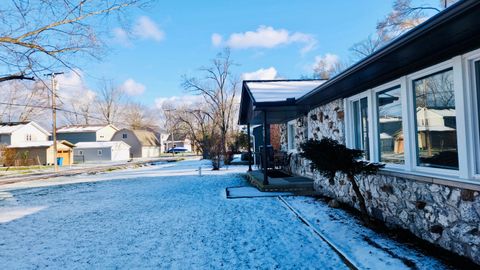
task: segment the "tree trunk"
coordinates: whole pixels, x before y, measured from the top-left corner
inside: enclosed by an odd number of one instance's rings
[[[348,174],[347,177],[350,182],[351,182],[352,186],[353,189],[359,202],[360,209],[361,211],[362,219],[366,225],[370,225],[370,221],[368,213],[366,206],[365,200],[363,196],[355,179],[354,175],[352,175]]]

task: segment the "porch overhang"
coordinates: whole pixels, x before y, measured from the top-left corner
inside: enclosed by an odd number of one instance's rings
[[[296,102],[300,97],[314,89],[326,81],[324,80],[264,80],[260,81],[244,81],[242,87],[240,110],[238,123],[241,125],[248,125],[265,124],[264,113],[267,115],[266,120],[266,124],[279,124],[296,118],[308,112],[309,107],[304,105],[300,105]]]

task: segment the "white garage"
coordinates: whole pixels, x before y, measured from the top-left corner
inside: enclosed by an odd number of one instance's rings
[[[100,161],[125,161],[130,159],[130,146],[122,141],[108,141],[104,142],[80,142],[75,145],[74,152],[74,162],[77,163],[89,162]]]

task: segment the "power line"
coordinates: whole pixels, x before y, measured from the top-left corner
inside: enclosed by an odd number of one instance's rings
[[[24,104],[12,103],[4,102],[0,102],[0,105],[14,106],[19,107],[29,107],[33,108],[46,109],[50,110],[51,108],[51,106],[34,105]],[[77,116],[84,116],[83,114],[69,110],[57,107],[56,109],[59,111],[60,111],[76,115]],[[92,116],[90,115],[89,117],[94,119],[104,121],[105,119],[98,117]]]

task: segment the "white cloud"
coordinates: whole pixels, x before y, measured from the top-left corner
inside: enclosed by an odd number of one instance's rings
[[[140,16],[136,21],[131,32],[128,31],[123,28],[117,27],[112,30],[113,41],[126,47],[132,47],[132,40],[136,39],[151,40],[158,42],[162,41],[166,35],[155,22],[146,16]]]
[[[130,47],[132,45],[130,41],[128,33],[122,28],[121,28],[118,27],[113,29],[113,38],[115,42],[120,44],[126,47]]]
[[[239,33],[234,33],[230,35],[228,39],[224,42],[218,38],[222,36],[216,34],[212,35],[212,44],[216,46],[225,45],[234,49],[263,48],[273,48],[282,45],[290,44],[294,43],[303,44],[301,51],[303,53],[309,52],[316,47],[317,41],[312,35],[300,32],[291,33],[285,29],[274,29],[273,27],[261,25],[254,31],[250,31]]]
[[[97,94],[86,86],[83,80],[83,73],[79,70],[75,70],[67,73],[63,74],[57,76],[57,89],[60,100],[74,100],[78,103],[86,104],[92,102]]]
[[[128,79],[120,85],[120,89],[128,95],[131,96],[137,96],[143,94],[146,88],[143,84],[139,83],[134,80],[130,78]]]
[[[137,19],[137,21],[135,25],[134,24],[133,33],[134,35],[143,39],[149,39],[157,41],[159,41],[163,40],[165,35],[163,31],[159,28],[157,24],[148,17],[146,16],[142,16]]]
[[[220,46],[223,40],[223,38],[220,34],[216,33],[214,33],[213,35],[212,33],[211,40],[213,45],[217,47]]]
[[[274,67],[270,67],[270,68],[263,69],[263,68],[256,71],[252,72],[243,73],[241,77],[242,77],[242,80],[272,80],[277,78],[277,71]]]
[[[334,54],[328,53],[323,56],[320,55],[315,57],[315,60],[313,66],[312,64],[312,69],[314,69],[318,67],[320,65],[322,65],[325,70],[331,70],[335,69],[338,64],[340,60],[339,56]]]
[[[186,107],[191,107],[191,106],[202,102],[203,101],[203,97],[198,95],[184,95],[182,96],[160,97],[155,99],[155,104],[156,108],[161,109],[167,107],[172,108],[181,107],[179,106]]]

